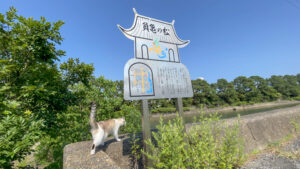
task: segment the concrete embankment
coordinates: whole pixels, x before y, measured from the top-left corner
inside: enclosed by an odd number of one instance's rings
[[[290,105],[299,103],[300,105],[300,101],[292,101],[286,100],[282,100],[280,101],[269,102],[263,103],[258,103],[250,105],[234,106],[221,107],[213,108],[205,108],[202,110],[200,108],[192,107],[190,111],[185,111],[184,113],[185,115],[189,115],[198,114],[200,110],[201,111],[202,111],[206,113],[211,113],[220,112],[225,113],[235,111],[242,111],[246,110],[259,109],[270,108],[280,106]],[[175,117],[176,115],[176,113],[165,113],[161,114],[160,113],[156,114],[152,114],[152,117],[155,118],[159,118],[160,116],[167,117]]]
[[[291,123],[300,124],[300,105],[292,107],[274,110],[265,112],[242,116],[240,120],[240,130],[245,142],[245,150],[248,154],[254,150],[263,150],[269,143],[280,139],[294,132],[295,132],[295,126]],[[64,169],[85,168],[132,168],[130,153],[130,143],[129,138],[125,136],[120,143],[111,138],[107,140],[104,147],[100,147],[95,155],[90,155],[91,141],[70,144],[64,147]],[[225,120],[225,122],[231,124],[237,121],[235,118]],[[192,125],[198,125],[196,124],[186,124],[187,129]]]
[[[241,123],[240,130],[243,137],[245,141],[245,150],[248,154],[254,150],[261,150],[265,148],[271,142],[273,142],[285,137],[294,132],[295,132],[295,124],[300,124],[300,106],[296,106],[294,107],[288,108],[270,111],[256,114],[246,115],[241,118]],[[237,120],[235,119],[228,119],[227,122],[232,123]]]

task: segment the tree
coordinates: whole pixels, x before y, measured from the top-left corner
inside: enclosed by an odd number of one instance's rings
[[[298,85],[297,77],[292,75],[285,75],[284,77],[283,75],[283,79],[287,82],[286,83],[288,89],[289,97],[292,97],[290,98],[300,96],[300,87]]]
[[[260,94],[258,99],[260,102],[267,101],[271,101],[275,100],[280,97],[280,94],[272,87],[268,85],[268,81],[258,76],[251,76],[250,79],[252,79],[254,82],[255,88],[260,91]]]
[[[216,84],[217,88],[216,88],[218,96],[226,103],[228,104],[232,104],[237,101],[238,101],[237,93],[236,92],[232,83],[230,83],[225,79],[218,79],[217,83]]]
[[[70,84],[75,84],[81,82],[85,85],[89,85],[89,81],[93,79],[92,73],[94,72],[94,68],[92,64],[90,64],[80,63],[79,59],[77,58],[78,59],[69,58],[67,62],[61,64],[60,67],[63,77],[64,81]]]
[[[286,82],[282,76],[278,76],[272,75],[274,76],[270,76],[272,77],[268,79],[270,86],[272,86],[275,90],[281,94],[284,99],[288,98],[290,95],[288,88],[287,82]]]
[[[260,94],[258,89],[257,91],[253,80],[244,76],[240,76],[236,78],[235,78],[233,82],[234,87],[238,94],[240,100],[243,101],[250,102],[248,101],[257,102],[260,100],[258,98]]]
[[[71,105],[75,104],[78,99],[68,87],[78,83],[83,83],[88,84],[92,78],[93,66],[82,63],[77,59],[69,59],[67,63],[63,63],[60,71],[56,63],[65,52],[56,48],[60,44],[63,39],[60,34],[59,30],[63,23],[62,21],[52,23],[47,21],[43,16],[38,20],[31,18],[27,18],[17,15],[15,8],[11,7],[9,11],[4,14],[0,14],[0,112],[0,140],[1,144],[0,149],[0,165],[8,168],[12,166],[12,161],[21,159],[32,151],[30,148],[37,141],[41,141],[41,147],[45,147],[46,143],[60,146],[62,133],[58,132],[64,120],[60,116],[67,111]]]
[[[0,162],[8,168],[11,167],[13,160],[20,160],[27,154],[31,152],[30,148],[38,139],[42,132],[50,132],[56,121],[56,114],[60,112],[66,108],[64,102],[67,90],[61,87],[62,83],[59,72],[54,61],[58,61],[60,57],[64,55],[64,51],[56,50],[56,45],[60,44],[62,40],[58,29],[63,25],[62,21],[52,23],[48,22],[42,16],[39,21],[32,18],[25,18],[16,14],[16,9],[11,7],[9,11],[4,14],[0,14],[0,66],[1,70],[0,75],[0,93],[1,97],[0,102],[0,119],[1,123],[0,130],[1,134],[0,139],[5,146],[0,146],[1,158],[6,160]],[[12,125],[15,127],[10,128]]]
[[[214,96],[215,91],[211,87],[206,81],[201,79],[196,79],[198,80],[192,80],[192,87],[193,85],[194,98],[193,96],[194,103],[192,104],[197,105],[205,105],[209,106],[213,104],[212,103],[211,101],[215,99]]]
[[[298,87],[300,84],[300,73],[296,75]]]

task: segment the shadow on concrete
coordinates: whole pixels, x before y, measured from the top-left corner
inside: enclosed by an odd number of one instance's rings
[[[106,151],[110,144],[115,143],[113,142],[117,142],[116,139],[113,138],[113,139],[106,140],[104,143],[104,145],[97,146],[96,149],[95,153],[96,153],[101,150],[105,152],[106,152]],[[125,138],[125,136],[119,136],[120,140],[121,139]]]

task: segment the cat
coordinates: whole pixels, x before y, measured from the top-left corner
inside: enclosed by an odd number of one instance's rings
[[[96,148],[99,145],[104,145],[104,141],[107,137],[109,134],[113,134],[115,138],[117,141],[121,141],[118,136],[118,131],[121,125],[122,126],[126,124],[126,122],[124,118],[122,118],[112,119],[104,121],[96,122],[95,116],[96,110],[96,106],[95,102],[92,102],[91,106],[90,121],[91,128],[91,132],[93,139],[93,143],[91,151],[91,155],[94,154],[95,154]]]

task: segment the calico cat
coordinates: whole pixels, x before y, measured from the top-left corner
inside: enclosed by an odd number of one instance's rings
[[[123,118],[112,119],[104,121],[96,122],[95,117],[96,109],[96,105],[93,101],[92,103],[91,106],[90,122],[91,128],[91,132],[93,139],[93,143],[92,147],[91,154],[95,154],[96,147],[99,145],[104,145],[104,141],[107,137],[109,134],[113,134],[115,138],[117,141],[121,141],[118,137],[118,131],[120,127],[121,126],[126,124],[125,119]]]

